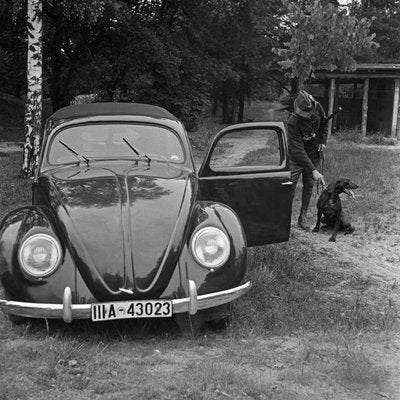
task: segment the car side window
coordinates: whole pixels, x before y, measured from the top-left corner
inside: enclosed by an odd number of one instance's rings
[[[242,129],[230,131],[219,140],[214,149],[209,164],[212,170],[217,170],[229,168],[236,168],[241,169],[247,167],[275,168],[280,167],[283,161],[279,136],[277,130],[265,128],[256,129]]]

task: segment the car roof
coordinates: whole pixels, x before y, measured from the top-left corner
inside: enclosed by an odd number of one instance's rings
[[[50,117],[53,121],[78,118],[82,118],[94,116],[119,115],[144,116],[149,117],[170,119],[173,120],[178,120],[175,116],[163,108],[157,106],[139,103],[119,103],[110,102],[106,103],[91,103],[67,106],[58,110]]]

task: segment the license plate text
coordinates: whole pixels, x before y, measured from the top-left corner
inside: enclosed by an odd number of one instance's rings
[[[91,309],[91,317],[92,321],[101,321],[132,318],[147,318],[168,317],[172,316],[172,301],[161,301],[149,300],[147,301],[140,301],[118,302],[102,303],[92,304]]]

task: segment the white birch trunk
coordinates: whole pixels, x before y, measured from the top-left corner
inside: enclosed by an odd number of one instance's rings
[[[38,163],[40,148],[42,112],[42,0],[27,0],[27,19],[28,41],[27,66],[27,96],[25,108],[25,140],[23,154],[22,174],[27,177],[32,175]]]

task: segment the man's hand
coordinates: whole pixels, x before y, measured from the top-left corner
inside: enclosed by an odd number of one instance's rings
[[[315,169],[315,170],[312,171],[313,179],[320,183],[324,186],[325,186],[325,182],[324,177],[319,171]]]
[[[326,145],[324,144],[319,144],[318,149],[319,152],[324,152],[326,147]]]

